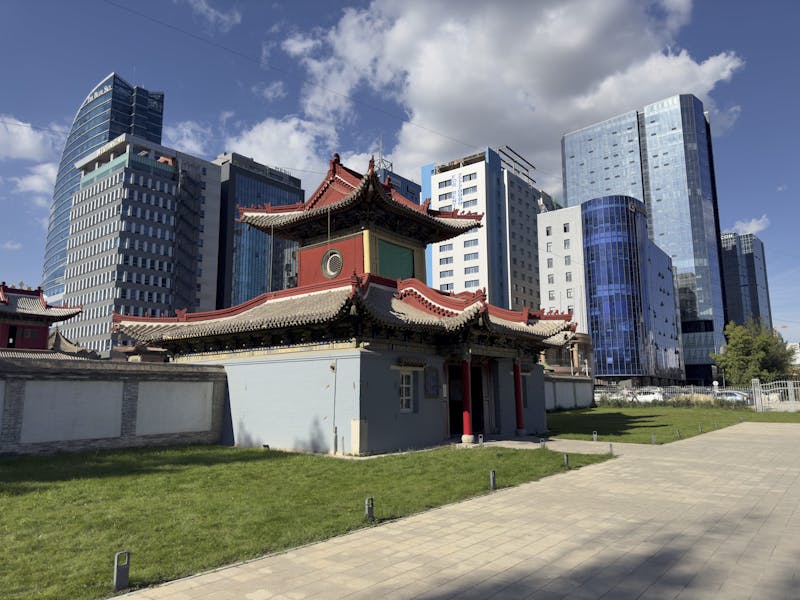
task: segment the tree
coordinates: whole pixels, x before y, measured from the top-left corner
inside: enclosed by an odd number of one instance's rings
[[[770,330],[757,321],[751,321],[744,325],[739,325],[732,322],[725,327],[724,333],[728,344],[721,354],[711,354],[712,359],[719,368],[723,369],[728,383],[739,386],[749,385],[752,379],[759,378],[763,383],[786,377],[791,370],[793,351],[789,349],[780,334]]]

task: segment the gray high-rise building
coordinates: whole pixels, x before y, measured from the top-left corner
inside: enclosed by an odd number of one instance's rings
[[[772,329],[772,321],[764,247],[763,242],[753,234],[722,233],[721,238],[723,274],[725,285],[726,317],[729,322],[744,324],[751,320],[759,321],[765,328]]]
[[[68,134],[57,173],[49,219],[43,265],[42,288],[51,303],[60,304],[63,298],[64,286],[64,272],[67,260],[67,241],[69,236],[72,195],[78,190],[81,174],[75,166],[76,162],[122,134],[129,133],[158,144],[161,142],[164,94],[160,92],[152,92],[138,86],[133,86],[115,73],[111,73],[97,84],[80,105]]]
[[[268,204],[274,206],[295,204],[304,200],[305,193],[299,179],[282,170],[264,165],[236,153],[223,153],[212,161],[221,168],[221,189],[220,274],[217,295],[217,308],[223,308],[240,304],[261,294],[296,286],[297,267],[295,242],[275,237],[237,221],[237,207],[253,207]]]
[[[138,316],[174,316],[177,310],[201,311],[215,309],[219,229],[220,167],[212,163],[159,145],[125,133],[76,163],[82,178],[73,199],[65,279],[64,303],[83,306],[82,314],[62,326],[64,336],[107,357],[113,341],[124,344],[124,338],[113,339],[112,326],[113,313]]]
[[[677,275],[683,347],[687,380],[708,383],[713,378],[710,354],[718,351],[724,343],[724,311],[719,239],[720,235],[712,145],[709,122],[699,99],[687,93],[665,99],[565,135],[562,139],[562,155],[564,194],[567,206],[574,206],[594,198],[612,195],[626,195],[642,200],[647,208],[648,232],[652,240],[670,256]]]

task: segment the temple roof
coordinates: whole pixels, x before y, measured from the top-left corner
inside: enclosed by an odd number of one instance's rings
[[[340,164],[338,153],[330,162],[328,172],[320,185],[307,201],[285,206],[239,207],[240,221],[263,231],[283,238],[300,241],[357,224],[364,226],[372,224],[396,227],[392,219],[401,218],[407,226],[414,225],[415,234],[425,244],[445,240],[480,226],[482,214],[455,210],[451,211],[430,210],[428,201],[421,205],[406,198],[392,188],[389,180],[380,183],[375,172],[374,161],[370,160],[368,171],[362,175]],[[402,231],[410,231],[411,227],[404,226]]]
[[[82,309],[78,307],[59,307],[47,305],[41,288],[34,290],[25,290],[8,287],[4,281],[0,285],[0,318],[31,319],[51,323],[68,319],[80,313]]]
[[[563,345],[572,337],[574,328],[570,323],[571,315],[505,310],[489,305],[484,291],[454,295],[434,290],[415,279],[395,281],[372,275],[355,276],[348,282],[337,281],[265,294],[236,307],[201,313],[180,312],[176,317],[154,318],[113,315],[117,330],[136,340],[170,346],[177,341],[228,337],[243,334],[315,325],[329,325],[357,315],[395,330],[440,333],[446,336],[474,326],[503,337],[513,337],[542,347]]]

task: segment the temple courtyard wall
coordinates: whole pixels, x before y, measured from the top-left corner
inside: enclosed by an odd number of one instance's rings
[[[198,443],[210,444],[221,442],[227,388],[225,370],[221,367],[193,365],[130,363],[83,360],[16,360],[0,362],[0,454],[42,454],[55,452]]]

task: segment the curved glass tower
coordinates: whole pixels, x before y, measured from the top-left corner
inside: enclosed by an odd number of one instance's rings
[[[60,305],[64,290],[64,273],[67,255],[67,244],[70,228],[70,212],[72,195],[79,189],[80,173],[74,166],[77,161],[124,133],[130,133],[159,144],[161,140],[163,112],[163,93],[149,91],[143,88],[131,85],[115,73],[111,73],[96,85],[79,107],[67,138],[58,169],[50,211],[44,258],[42,287],[50,302]]]

